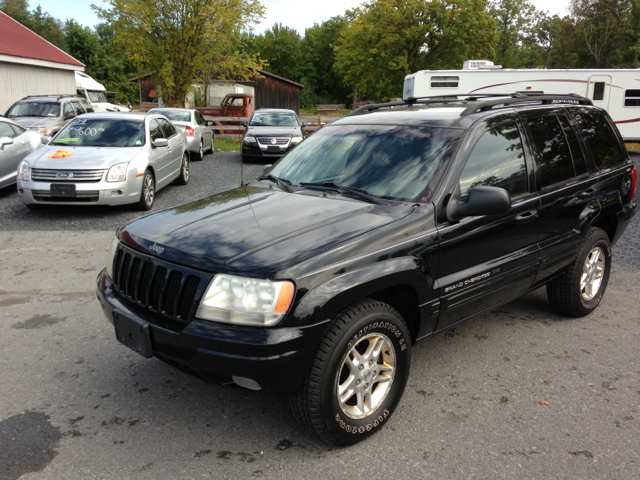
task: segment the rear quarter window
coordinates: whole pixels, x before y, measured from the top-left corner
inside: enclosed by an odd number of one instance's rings
[[[617,136],[607,118],[603,112],[594,111],[586,109],[581,109],[573,113],[575,117],[582,134],[592,153],[595,165],[597,169],[613,168],[620,165],[626,160],[627,156],[623,150]]]

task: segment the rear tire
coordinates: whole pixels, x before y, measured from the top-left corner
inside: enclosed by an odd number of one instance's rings
[[[591,228],[588,232],[580,247],[576,258],[563,275],[553,280],[547,284],[547,296],[552,307],[559,313],[574,317],[581,317],[589,314],[598,306],[605,292],[608,282],[612,260],[612,254],[610,242],[607,234],[599,228]]]
[[[366,299],[349,307],[336,316],[328,328],[320,346],[308,377],[300,389],[292,398],[292,410],[298,421],[325,441],[335,445],[351,445],[363,440],[377,431],[388,420],[400,401],[409,375],[410,363],[411,339],[407,326],[398,312],[388,305],[378,301]]]
[[[140,200],[137,202],[136,207],[137,210],[146,211],[150,210],[154,204],[155,198],[155,180],[153,174],[150,170],[146,170],[145,174],[143,178],[143,182],[140,196]]]
[[[183,155],[181,166],[180,173],[178,177],[175,181],[176,185],[187,185],[189,180],[189,174],[190,166],[189,157],[186,151]]]

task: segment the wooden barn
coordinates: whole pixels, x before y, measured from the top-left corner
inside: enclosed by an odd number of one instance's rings
[[[300,111],[300,96],[303,85],[263,70],[256,70],[262,76],[253,80],[232,80],[226,81],[218,80],[206,86],[206,98],[210,106],[219,105],[225,93],[249,93],[254,95],[254,101],[255,109],[266,108],[280,108],[294,110],[298,115]],[[139,81],[140,103],[142,111],[158,106],[157,92],[158,93],[156,74],[152,72],[138,77],[133,77],[128,81]]]

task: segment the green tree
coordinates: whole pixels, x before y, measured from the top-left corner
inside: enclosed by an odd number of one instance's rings
[[[498,0],[491,4],[491,16],[497,20],[497,32],[498,36],[495,51],[494,62],[507,68],[537,67],[540,60],[540,47],[537,42],[537,31],[544,16],[527,0]]]
[[[107,9],[91,5],[99,16],[115,29],[115,43],[124,48],[128,57],[133,61],[139,72],[156,71],[164,101],[171,106],[182,106],[195,81],[206,81],[214,71],[218,78],[248,78],[253,75],[251,67],[260,68],[261,64],[255,57],[242,51],[234,50],[240,32],[248,29],[264,14],[264,7],[256,0],[109,0]]]
[[[360,94],[378,100],[401,95],[404,76],[421,69],[430,68],[460,68],[464,60],[471,58],[492,58],[496,37],[496,22],[489,14],[486,0],[375,0],[359,9],[347,12],[348,26],[344,29],[336,47],[336,66],[344,76],[347,84],[357,87]]]
[[[301,64],[303,60],[300,35],[295,29],[285,26],[280,23],[275,23],[271,28],[266,30],[262,35],[255,36],[251,39],[252,43],[251,49],[260,56],[260,58],[266,62],[264,69],[275,74],[295,81],[299,81],[302,73]]]
[[[31,11],[29,9],[29,4],[28,0],[0,0],[0,10],[32,31],[59,48],[66,51],[67,48],[61,22],[53,17],[48,12],[43,12],[40,6]]]
[[[85,70],[89,75],[93,76],[98,63],[99,47],[99,38],[90,28],[84,27],[72,19],[67,19],[63,31],[67,47],[67,52],[85,65]]]

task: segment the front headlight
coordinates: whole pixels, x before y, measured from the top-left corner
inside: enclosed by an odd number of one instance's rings
[[[28,181],[30,176],[30,167],[28,162],[24,160],[22,161],[21,161],[18,167],[17,179],[20,180],[24,181]]]
[[[128,163],[123,163],[112,166],[110,169],[107,176],[107,182],[120,182],[126,180],[126,174]]]
[[[36,131],[41,134],[44,135],[46,135],[46,127],[30,127],[30,130]]]
[[[252,279],[222,274],[217,274],[208,287],[196,312],[196,317],[206,320],[228,323],[257,326],[271,326],[279,322],[285,315],[293,299],[294,289],[293,283],[288,281],[273,281]]]
[[[256,140],[254,136],[246,136],[242,138],[245,143],[252,143],[256,142]]]
[[[301,136],[291,137],[291,143],[298,143],[302,141],[303,139],[303,137]]]
[[[116,233],[113,237],[108,252],[107,263],[106,268],[108,277],[113,281],[113,270],[114,258],[119,244],[119,240]]]

